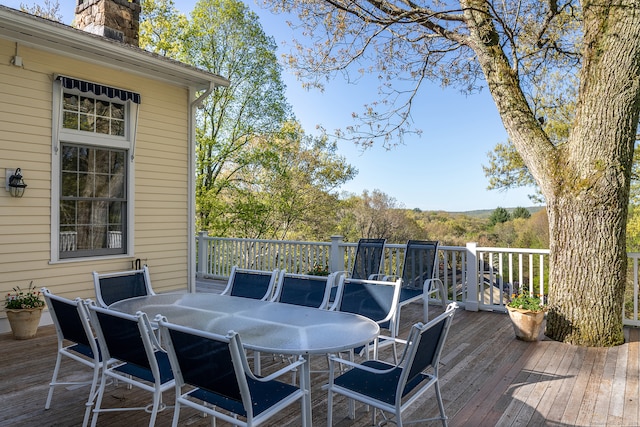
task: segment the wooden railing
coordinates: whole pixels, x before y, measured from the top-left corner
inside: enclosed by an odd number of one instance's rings
[[[465,246],[439,246],[439,275],[444,284],[449,300],[457,302],[468,310],[504,311],[509,295],[522,289],[546,298],[549,290],[548,275],[548,249],[477,247],[476,243],[469,243]],[[315,270],[325,270],[329,272],[352,270],[357,244],[343,241],[341,236],[333,236],[330,242],[313,242],[209,237],[204,232],[197,235],[198,260],[197,273],[199,277],[224,279],[228,277],[233,266],[264,270],[280,269],[295,273],[308,273]],[[640,326],[639,253],[630,253],[629,258],[629,271],[624,310],[624,324]],[[390,275],[400,275],[406,246],[402,244],[387,244],[380,273]]]

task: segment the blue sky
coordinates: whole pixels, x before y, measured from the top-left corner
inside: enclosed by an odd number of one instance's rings
[[[507,136],[488,90],[472,96],[461,95],[455,88],[443,89],[436,85],[424,85],[412,110],[413,125],[423,131],[421,136],[406,136],[404,144],[390,150],[383,148],[380,143],[364,151],[350,142],[338,142],[339,153],[360,171],[356,178],[344,185],[341,190],[357,194],[377,189],[396,199],[398,204],[409,209],[463,211],[501,207],[532,206],[527,196],[531,189],[518,189],[506,191],[487,190],[488,180],[483,174],[482,165],[488,163],[487,154],[496,143],[507,141]],[[364,104],[374,101],[377,95],[377,82],[362,80],[356,85],[348,84],[340,77],[326,84],[324,92],[304,90],[289,69],[283,68],[283,79],[287,87],[287,98],[307,134],[316,134],[316,125],[320,124],[330,131],[353,124],[350,113],[361,111]],[[248,0],[247,5],[260,16],[260,21],[266,34],[273,37],[280,49],[287,52],[294,34],[285,22],[292,16],[276,15],[255,5],[252,0]],[[65,23],[70,24],[73,18],[75,1],[61,0],[61,12]],[[177,8],[188,16],[197,0],[174,0]],[[43,1],[0,0],[3,5],[19,9],[21,3],[32,5]]]

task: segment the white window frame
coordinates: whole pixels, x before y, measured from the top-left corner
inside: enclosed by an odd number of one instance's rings
[[[138,105],[131,101],[123,101],[118,98],[111,98],[90,93],[84,93],[76,89],[64,89],[60,81],[55,78],[53,83],[52,124],[51,197],[51,263],[96,260],[115,258],[128,258],[134,256],[135,220],[135,208],[134,204],[135,194],[135,167],[134,156],[137,127]],[[127,243],[124,253],[103,255],[65,258],[60,258],[60,227],[61,169],[60,148],[62,143],[68,143],[85,146],[107,148],[124,149],[127,153],[127,168],[126,172],[127,180],[126,189],[127,195],[126,228],[123,232],[127,234],[124,239]],[[85,131],[66,129],[62,127],[63,107],[63,93],[69,93],[106,101],[125,104],[125,136],[106,135]]]

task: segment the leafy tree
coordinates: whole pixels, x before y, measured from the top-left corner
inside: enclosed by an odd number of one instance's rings
[[[173,0],[143,0],[141,6],[142,6],[139,31],[140,31],[139,46],[144,49],[152,52],[178,60],[185,60],[182,41],[184,37],[188,24],[188,18],[177,9]]]
[[[208,224],[209,231],[220,236],[290,239],[328,239],[330,230],[334,228],[335,213],[339,208],[340,202],[334,189],[354,176],[355,171],[336,151],[336,145],[325,138],[306,137],[296,122],[284,123],[282,131],[269,142],[258,138],[253,142],[257,150],[267,150],[261,161],[237,172],[237,182],[242,184],[225,188],[217,197],[220,203],[210,217],[218,220]]]
[[[201,0],[195,5],[184,39],[183,48],[188,62],[211,72],[227,77],[231,83],[229,87],[214,89],[212,94],[204,102],[198,118],[197,137],[197,166],[196,191],[198,223],[203,229],[228,226],[228,221],[217,217],[225,202],[218,197],[225,189],[235,189],[247,195],[254,184],[250,174],[243,173],[269,162],[277,146],[274,135],[278,133],[285,122],[291,118],[290,108],[284,96],[285,88],[281,78],[281,68],[275,55],[276,47],[273,38],[266,35],[259,24],[257,15],[249,10],[243,3],[235,0]],[[238,214],[248,219],[263,211],[262,202],[254,194],[237,207],[245,206]]]
[[[60,7],[59,0],[51,1],[53,0],[44,0],[43,5],[35,4],[31,6],[24,4],[20,3],[20,10],[34,15],[43,18],[62,23],[63,19],[62,15],[60,13]]]
[[[492,213],[489,219],[489,226],[493,226],[497,224],[502,223],[509,221],[511,217],[509,213],[506,209],[502,207],[497,207]]]
[[[522,207],[516,207],[510,215],[511,219],[523,218],[526,219],[531,217],[531,213],[526,208]]]
[[[359,196],[352,195],[343,206],[343,212],[339,215],[341,221],[337,231],[349,241],[356,241],[361,238],[386,238],[389,243],[404,243],[409,239],[418,239],[424,237],[424,233],[401,206],[396,199],[377,189],[370,192],[366,190]]]
[[[411,127],[410,109],[422,81],[431,80],[456,85],[471,93],[485,83],[496,105],[508,135],[547,203],[550,235],[549,309],[546,334],[552,338],[579,345],[608,346],[623,343],[622,308],[626,270],[625,232],[634,142],[640,109],[640,4],[637,0],[542,2],[535,0],[515,1],[461,0],[455,5],[451,2],[354,2],[350,0],[263,0],[276,11],[297,11],[302,29],[308,37],[293,53],[289,62],[308,85],[322,86],[322,80],[360,67],[361,73],[377,73],[382,83],[379,101],[365,106],[363,115],[355,115],[354,133],[365,145],[380,137],[387,143],[399,140]],[[574,119],[567,123],[569,136],[564,143],[557,143],[536,112],[536,101],[545,90],[542,86],[554,72],[564,77],[567,87],[576,78]],[[557,93],[567,93],[561,86]]]

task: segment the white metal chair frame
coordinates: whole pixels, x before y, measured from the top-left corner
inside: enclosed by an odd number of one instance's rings
[[[388,329],[389,335],[380,334],[373,343],[373,348],[374,358],[377,358],[378,349],[382,340],[382,345],[393,345],[394,357],[397,358],[395,344],[399,343],[403,344],[407,341],[398,338],[397,333],[398,329],[397,324],[397,310],[400,292],[401,278],[395,281],[367,280],[351,279],[341,276],[339,282],[335,300],[328,310],[349,312],[362,315],[369,317],[381,326],[381,329]],[[384,316],[380,318],[372,318],[362,311],[349,309],[344,307],[344,288],[351,283],[356,286],[361,285],[373,290],[378,286],[393,287],[391,299],[385,303],[390,305]],[[367,353],[367,357],[370,350],[370,346],[365,346]],[[388,328],[383,326],[388,323]],[[350,358],[353,359],[353,353]]]
[[[106,308],[112,303],[117,301],[105,301],[103,293],[103,280],[108,282],[110,279],[114,279],[130,277],[134,277],[140,275],[143,277],[144,283],[144,292],[142,292],[137,295],[133,294],[125,297],[129,298],[133,296],[156,295],[152,288],[148,266],[144,265],[141,269],[107,273],[99,273],[95,271],[92,272],[97,301],[99,306]]]
[[[279,271],[277,268],[272,271],[257,270],[241,268],[233,266],[225,289],[220,293],[223,295],[235,295],[234,287],[237,286],[235,282],[238,274],[244,274],[265,276],[269,276],[270,280],[265,294],[259,298],[249,297],[266,301],[272,298],[273,293]],[[238,296],[244,296],[242,295],[236,295]]]
[[[95,336],[89,320],[89,315],[81,299],[70,300],[51,293],[49,289],[42,288],[42,293],[49,309],[50,314],[56,330],[57,338],[57,356],[46,402],[45,409],[49,409],[53,398],[55,386],[90,385],[90,391],[85,406],[85,414],[83,420],[83,427],[88,425],[102,366],[101,353]],[[93,370],[91,381],[58,381],[59,370],[64,356]],[[59,304],[63,304],[74,310],[78,317],[77,319],[81,326],[82,330],[69,330],[69,328],[77,328],[78,325],[70,325],[67,320],[58,317],[63,314],[57,312],[55,307]],[[84,340],[82,336],[74,337],[75,334],[84,334]],[[107,364],[114,363],[111,359]],[[76,323],[74,318],[71,322]]]
[[[231,331],[225,336],[220,335],[172,324],[159,315],[155,320],[157,321],[166,347],[175,377],[176,399],[172,427],[178,427],[181,405],[193,408],[215,417],[211,422],[215,425],[215,418],[225,421],[238,426],[258,426],[297,400],[300,400],[304,411],[303,397],[306,392],[300,388],[258,414],[254,413],[252,396],[248,381],[267,383],[277,381],[276,378],[295,370],[306,361],[301,358],[289,365],[265,377],[258,377],[254,375],[248,364],[240,337],[237,333]],[[240,392],[242,403],[245,413],[245,421],[237,418],[237,414],[230,412],[223,412],[214,405],[208,405],[192,395],[198,393],[197,385],[185,383],[182,372],[183,368],[177,356],[170,330],[228,344],[235,372],[235,376]],[[306,427],[306,419],[302,416],[302,425]],[[215,391],[208,391],[216,395]]]
[[[401,311],[402,307],[413,302],[422,301],[423,305],[423,322],[429,322],[429,317],[428,313],[429,307],[429,298],[435,294],[440,294],[443,309],[445,309],[447,297],[444,289],[444,285],[438,274],[439,270],[438,263],[438,249],[439,243],[436,241],[420,241],[408,240],[402,269],[402,275],[387,275],[382,277],[382,280],[397,280],[399,277],[403,282],[401,286],[401,297],[398,304],[397,313],[397,325],[399,325]],[[408,298],[403,298],[403,290],[409,285],[403,281],[407,272],[407,262],[410,258],[409,255],[412,250],[412,246],[423,246],[426,245],[433,245],[434,256],[431,274],[431,277],[427,278],[422,282],[420,292]]]
[[[349,407],[350,417],[354,419],[355,411],[353,399],[382,410],[386,420],[385,412],[392,414],[395,418],[390,421],[399,427],[404,425],[427,421],[440,420],[445,427],[447,422],[439,384],[439,361],[457,305],[454,301],[447,307],[446,311],[427,324],[417,323],[412,327],[400,362],[396,364],[375,360],[366,361],[359,364],[334,356],[330,357],[330,366],[329,381],[326,387],[328,391],[328,426],[332,426],[333,410],[333,393],[339,393],[351,399]],[[393,397],[386,402],[367,394],[367,390],[376,393],[384,393],[382,389],[368,390],[366,385],[354,385],[353,389],[346,386],[337,385],[335,364],[345,365],[351,368],[345,375],[352,377],[356,375],[358,370],[369,374],[367,378],[377,375],[393,375],[399,373],[395,382],[390,382],[387,395]],[[402,422],[402,413],[415,402],[433,385],[435,390],[440,416],[408,422]],[[432,348],[424,351],[432,351],[430,359],[417,362],[422,365],[428,362],[427,366],[414,366],[420,343],[424,334],[432,328],[441,327],[436,343],[431,344]],[[375,426],[376,410],[371,415]],[[388,402],[393,399],[393,403]]]
[[[96,306],[93,301],[88,300],[84,302],[88,308],[104,358],[100,385],[93,412],[92,427],[96,427],[99,413],[104,412],[143,410],[150,413],[149,427],[155,425],[157,413],[166,407],[162,401],[162,393],[174,387],[175,383],[173,376],[169,379],[167,374],[163,371],[159,363],[159,358],[163,356],[168,358],[165,351],[161,348],[146,314],[142,312],[132,315],[122,313]],[[111,349],[107,335],[112,332],[105,330],[100,320],[101,315],[110,316],[132,322],[136,322],[137,324],[145,355],[149,365],[149,370],[121,357],[120,363],[109,364],[104,361],[112,358]],[[153,394],[153,403],[143,407],[101,408],[102,401],[109,378],[115,382],[122,382],[149,392]],[[143,370],[145,375],[139,376],[135,374]],[[150,374],[151,378],[144,379]],[[169,363],[167,358],[167,368]]]

